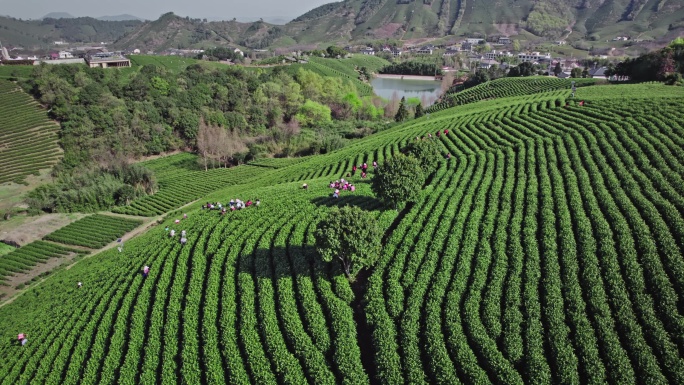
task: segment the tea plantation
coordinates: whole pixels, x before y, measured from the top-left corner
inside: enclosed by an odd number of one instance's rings
[[[58,125],[48,119],[47,115],[30,96],[13,83],[5,80],[0,80],[0,144],[0,184],[10,182],[23,183],[28,175],[37,174],[40,169],[48,169],[59,160],[60,153],[57,140]]]
[[[169,180],[192,178],[187,184],[160,183],[169,196],[184,196],[163,206],[146,197],[130,210],[155,213],[201,198],[191,208],[171,213],[164,223],[127,242],[124,252],[104,251],[57,273],[0,309],[0,383],[5,384],[277,384],[424,384],[555,384],[559,383],[684,384],[684,312],[681,299],[684,290],[684,89],[657,84],[578,87],[577,96],[584,106],[571,101],[568,89],[476,102],[441,111],[359,140],[336,152],[295,161],[270,160],[203,177],[167,163]],[[327,183],[346,175],[352,164],[382,162],[429,132],[451,159],[443,161],[418,201],[400,212],[386,208],[373,196],[367,179],[352,178],[358,189],[333,200]],[[380,261],[351,284],[335,266],[321,261],[313,246],[315,225],[331,205],[357,205],[373,214],[385,232]],[[204,201],[224,202],[234,199],[260,199],[262,205],[224,214],[199,207]],[[164,227],[188,233],[186,245],[168,235]],[[16,343],[17,332],[29,335],[26,346]],[[151,268],[147,278],[140,273],[145,265]]]

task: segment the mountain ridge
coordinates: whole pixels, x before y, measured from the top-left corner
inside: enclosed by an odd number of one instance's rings
[[[500,34],[503,26],[515,34],[525,31],[537,36],[549,39],[557,39],[572,34],[598,40],[604,35],[650,33],[656,37],[664,35],[684,19],[684,0],[612,0],[608,1],[574,0],[406,0],[345,0],[319,6],[293,20],[289,25],[309,24],[309,29],[321,29],[320,25],[337,26],[344,25],[338,36],[352,40],[366,38],[398,38],[402,39],[449,36]]]
[[[114,47],[120,49],[136,49],[158,52],[171,48],[194,49],[222,46],[239,46],[254,49],[289,47],[301,49],[383,40],[418,42],[433,39],[445,38],[450,41],[465,37],[503,36],[523,40],[542,42],[567,40],[568,43],[588,51],[593,45],[626,36],[633,40],[651,41],[656,43],[684,35],[684,0],[486,0],[345,0],[321,5],[282,25],[268,22],[268,18],[250,22],[241,22],[244,18],[219,21],[179,16],[169,12],[154,20],[141,21],[109,22],[91,18],[45,19],[36,26],[34,21],[22,22],[12,18],[0,19],[0,41],[21,40],[35,45],[62,39],[68,42],[81,41],[115,41]],[[99,31],[104,28],[110,31],[105,37]],[[95,23],[126,23],[121,25],[97,24]],[[7,19],[13,20],[13,25],[7,26]],[[65,32],[64,26],[71,26],[70,32]],[[33,23],[28,29],[25,23]]]

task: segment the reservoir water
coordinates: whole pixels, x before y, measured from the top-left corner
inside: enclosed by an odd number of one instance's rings
[[[432,104],[441,93],[441,82],[436,80],[422,79],[381,78],[376,76],[371,82],[375,94],[390,101],[395,91],[398,98],[404,97],[409,98],[416,97],[420,99],[424,102],[424,106]]]

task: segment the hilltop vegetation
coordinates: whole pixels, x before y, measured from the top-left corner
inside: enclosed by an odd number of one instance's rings
[[[475,102],[431,114],[430,119],[413,120],[372,135],[331,153],[292,160],[263,160],[260,174],[202,197],[199,204],[171,213],[162,224],[127,242],[123,251],[107,250],[58,273],[0,309],[0,352],[5,358],[0,365],[0,381],[15,384],[44,383],[346,383],[362,384],[441,383],[636,383],[645,378],[656,384],[683,383],[680,295],[684,292],[684,195],[683,182],[684,88],[654,84],[580,87],[573,102],[568,89]],[[329,182],[346,176],[354,164],[378,162],[382,165],[427,132],[448,160],[440,157],[428,185],[400,212],[383,204],[372,192],[367,178],[348,177],[358,188],[353,192],[343,190],[339,199],[330,198]],[[375,264],[351,284],[337,265],[325,262],[315,250],[317,224],[336,206],[355,205],[375,220],[383,246]],[[199,209],[205,201],[225,203],[232,198],[260,200],[261,204],[221,215],[217,210]],[[185,246],[166,232],[164,227],[188,233]],[[185,165],[158,162],[171,175]],[[28,333],[28,343],[23,347],[16,343],[16,333]],[[142,266],[151,266],[150,275],[142,277]],[[242,166],[225,171],[239,175]]]

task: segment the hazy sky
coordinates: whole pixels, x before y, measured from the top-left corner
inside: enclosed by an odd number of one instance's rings
[[[0,0],[0,14],[25,19],[38,19],[51,12],[67,12],[74,16],[90,16],[95,17],[128,14],[152,20],[169,11],[181,16],[189,16],[195,18],[216,18],[231,19],[235,17],[296,17],[317,6],[337,0],[169,0],[117,0],[113,1],[83,0]]]

